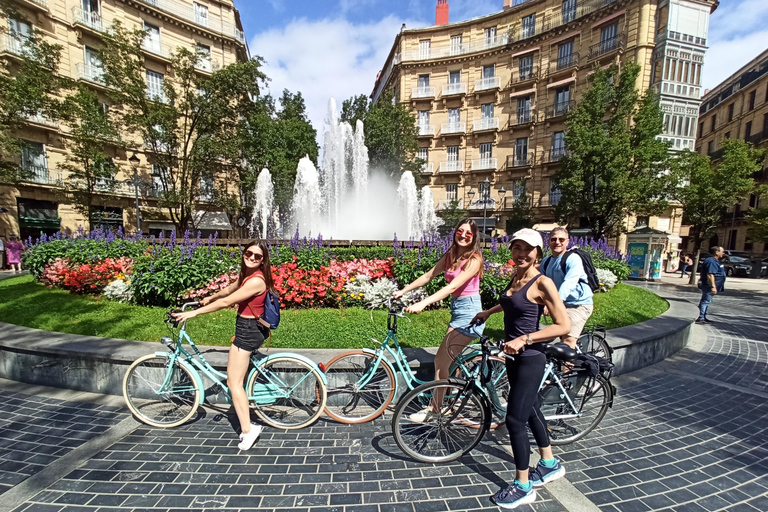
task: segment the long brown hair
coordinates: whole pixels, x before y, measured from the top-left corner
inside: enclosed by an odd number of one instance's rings
[[[481,242],[478,235],[479,231],[477,224],[471,218],[464,218],[457,224],[452,233],[452,243],[445,255],[445,269],[448,270],[462,257],[466,255],[466,259],[479,258],[480,262],[480,270],[477,276],[482,277],[484,272],[484,262]],[[463,250],[456,242],[456,236],[455,232],[464,224],[469,224],[473,237],[473,244]]]
[[[246,277],[247,268],[246,268],[244,255],[250,247],[256,246],[261,250],[263,256],[260,269],[256,269],[262,271],[267,290],[275,292],[274,284],[274,280],[272,275],[269,251],[268,247],[264,241],[258,240],[254,240],[249,243],[242,249],[241,262],[241,269],[238,278],[238,286],[242,285],[243,282]]]

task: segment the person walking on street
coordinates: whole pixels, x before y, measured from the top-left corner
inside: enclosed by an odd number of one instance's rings
[[[477,314],[473,322],[485,322],[490,315],[502,311],[504,316],[505,342],[503,346],[504,354],[516,356],[505,360],[510,389],[506,419],[516,470],[516,478],[512,484],[494,494],[493,501],[502,508],[512,509],[524,504],[534,503],[536,496],[535,488],[565,475],[565,467],[553,455],[545,418],[541,412],[538,396],[538,388],[544,376],[546,363],[545,342],[567,334],[571,329],[569,317],[553,282],[538,271],[536,264],[543,255],[543,242],[540,233],[531,229],[521,229],[512,236],[511,251],[516,270],[507,289],[501,294],[499,305]],[[530,468],[530,445],[527,428],[529,426],[538,447],[541,459],[535,468]],[[551,313],[553,324],[540,329],[539,323],[545,306]]]
[[[6,250],[5,246],[6,240],[5,242],[5,237],[4,235],[0,235],[0,271],[4,270],[5,268],[6,255],[5,250]]]
[[[726,278],[724,267],[719,261],[724,255],[724,248],[720,246],[712,246],[709,251],[710,256],[704,261],[700,275],[698,286],[702,293],[701,299],[699,303],[700,314],[695,323],[700,324],[712,323],[707,317],[707,313],[714,296],[720,292],[724,291],[724,285]]]
[[[571,326],[570,332],[561,340],[574,349],[585,325],[593,312],[593,292],[589,285],[581,258],[574,254],[566,254],[569,242],[569,233],[564,227],[556,227],[549,234],[549,244],[551,255],[543,259],[540,268],[540,272],[552,280],[557,288],[560,298],[565,305]],[[566,258],[565,263],[565,272],[563,272],[562,258]],[[545,311],[545,316],[550,312]]]
[[[21,254],[27,249],[22,242],[18,241],[15,234],[10,234],[10,241],[6,245],[6,252],[10,268],[16,272],[21,272]]]
[[[693,261],[689,254],[685,254],[682,258],[682,263],[681,278],[687,276],[687,271],[692,268]],[[693,270],[690,271],[693,272]]]

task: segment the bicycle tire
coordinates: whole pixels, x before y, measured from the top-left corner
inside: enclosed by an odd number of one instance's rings
[[[197,410],[199,403],[200,390],[196,387],[196,381],[190,371],[176,360],[170,369],[171,356],[146,355],[140,358],[133,363],[126,372],[123,382],[123,395],[130,410],[142,423],[161,428],[172,428],[183,424],[190,420]],[[158,393],[170,372],[172,372],[169,383],[169,391]]]
[[[408,392],[397,404],[392,421],[392,431],[396,443],[403,453],[417,461],[427,463],[443,463],[456,460],[473,449],[480,441],[488,429],[490,421],[490,412],[485,400],[471,383],[469,388],[464,380],[458,379],[432,381],[421,385]],[[438,388],[444,388],[445,392],[439,414],[422,422],[412,421],[408,416],[422,410],[431,403],[433,391]],[[472,426],[468,423],[480,424],[481,427]]]
[[[612,363],[612,349],[607,342],[603,334],[595,332],[582,334],[577,341],[578,346],[582,352],[604,358],[605,359]]]
[[[548,418],[555,414],[573,414],[574,412],[569,404],[565,401],[556,404],[542,405],[542,412],[547,420],[547,424],[550,435],[550,443],[555,446],[569,444],[584,438],[599,424],[612,404],[613,394],[610,382],[601,375],[588,379],[577,389],[573,401],[582,417],[552,420]]]
[[[498,398],[498,406],[492,399],[490,404],[491,414],[490,430],[494,430],[505,423],[507,403],[510,389],[506,372],[506,365],[504,359],[498,356],[490,356],[488,361],[491,369],[491,381],[494,383],[493,390]],[[480,355],[464,360],[463,363],[470,372],[481,362],[483,356]],[[466,378],[462,369],[457,365],[451,375],[456,378]]]
[[[249,378],[246,389],[249,399],[255,406],[255,412],[263,421],[274,428],[287,429],[298,429],[311,425],[322,415],[327,399],[327,391],[319,369],[300,359],[288,356],[280,356],[257,365]]]
[[[371,421],[383,414],[394,398],[396,385],[396,379],[392,367],[386,359],[382,358],[371,376],[372,366],[378,359],[377,355],[360,350],[356,350],[343,353],[333,358],[326,364],[325,373],[328,381],[325,413],[332,419],[345,424],[356,424]],[[356,384],[365,378],[370,380],[361,387]]]

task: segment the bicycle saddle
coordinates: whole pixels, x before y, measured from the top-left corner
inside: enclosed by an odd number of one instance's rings
[[[548,344],[546,350],[546,355],[551,356],[557,359],[565,361],[570,361],[576,358],[578,354],[576,350],[572,349],[567,345],[563,343],[558,343],[554,344]]]

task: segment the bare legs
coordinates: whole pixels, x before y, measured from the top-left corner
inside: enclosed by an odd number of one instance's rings
[[[449,328],[436,354],[434,362],[435,370],[435,380],[450,378],[450,367],[452,362],[473,339],[473,338],[460,333],[451,328]],[[444,388],[437,388],[433,397],[432,406],[433,411],[437,413],[442,401],[444,393]]]
[[[250,352],[231,345],[229,353],[227,369],[227,385],[230,391],[232,402],[240,424],[242,433],[245,434],[249,433],[251,429],[250,412],[247,396],[244,387],[244,383],[245,375],[248,369],[251,354]]]

